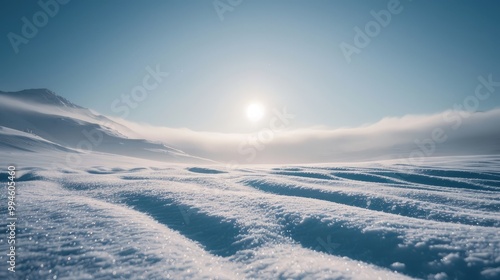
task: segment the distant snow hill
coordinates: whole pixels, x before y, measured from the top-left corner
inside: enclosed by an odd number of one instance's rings
[[[51,151],[77,153],[99,152],[166,162],[187,163],[196,163],[211,162],[210,160],[192,156],[179,150],[160,143],[156,143],[142,139],[132,139],[124,135],[134,135],[130,129],[90,110],[74,104],[53,92],[46,89],[32,89],[16,92],[0,92],[0,150],[6,152],[42,152]]]

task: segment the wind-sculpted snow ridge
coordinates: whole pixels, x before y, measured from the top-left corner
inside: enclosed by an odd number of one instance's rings
[[[342,165],[251,167],[231,171],[221,166],[202,166],[146,163],[140,167],[129,163],[120,165],[87,165],[80,169],[51,169],[25,164],[19,167],[17,204],[19,218],[17,279],[321,279],[500,279],[500,156],[479,157],[445,158],[430,160],[420,166],[406,166],[388,162]],[[0,279],[7,279],[8,270],[0,270]],[[0,254],[0,262],[6,262],[6,254]],[[1,236],[2,252],[7,242]]]

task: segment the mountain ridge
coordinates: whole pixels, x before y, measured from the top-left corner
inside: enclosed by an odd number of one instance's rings
[[[33,89],[28,89],[12,92],[0,91],[0,96],[4,96],[8,97],[23,101],[30,101],[36,103],[48,105],[62,105],[66,107],[77,108],[83,109],[85,108],[71,102],[65,98],[46,88],[35,88]],[[20,97],[24,98],[21,100]]]
[[[57,151],[68,149],[67,151],[82,150],[86,152],[99,152],[146,159],[167,162],[192,162],[203,163],[212,162],[211,160],[189,155],[180,150],[168,146],[162,143],[157,143],[141,138],[133,139],[125,136],[124,130],[133,131],[129,128],[115,122],[105,116],[97,114],[88,109],[75,104],[47,89],[30,89],[14,92],[8,92],[0,91],[0,126],[21,132],[28,132],[34,134],[48,142],[57,145]],[[20,139],[19,133],[2,133],[3,141],[11,143],[16,142],[12,138]],[[42,144],[32,139],[24,139],[34,152]],[[22,150],[20,146],[12,145],[8,147],[11,152],[13,149]],[[47,144],[43,143],[44,149],[47,150]],[[0,149],[8,149],[4,144]]]

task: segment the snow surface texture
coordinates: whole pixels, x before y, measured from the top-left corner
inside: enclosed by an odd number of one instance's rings
[[[388,162],[342,165],[322,165],[277,167],[269,166],[229,170],[219,166],[205,166],[159,163],[151,161],[140,162],[122,157],[106,155],[85,155],[84,165],[77,169],[41,167],[49,165],[58,155],[51,151],[51,156],[23,157],[21,153],[7,157],[7,161],[18,163],[18,256],[17,279],[339,279],[403,279],[407,277],[430,279],[500,279],[500,157],[435,158],[420,166],[410,167]],[[6,251],[6,238],[0,236],[1,251]],[[9,271],[1,269],[0,279],[7,279]],[[6,254],[0,254],[0,262],[6,263]],[[4,191],[0,201],[6,201]],[[0,180],[6,181],[5,171]]]

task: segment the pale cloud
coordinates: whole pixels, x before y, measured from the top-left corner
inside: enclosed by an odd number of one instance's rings
[[[351,128],[341,128],[315,127],[292,129],[285,126],[281,129],[272,132],[272,139],[260,140],[261,134],[266,128],[251,134],[194,131],[186,128],[178,128],[158,127],[113,117],[105,117],[86,109],[30,103],[5,97],[0,97],[0,107],[13,108],[19,113],[23,111],[51,115],[63,116],[75,119],[82,125],[90,123],[97,123],[106,128],[108,132],[134,139],[140,138],[163,143],[168,146],[181,150],[188,154],[213,160],[222,163],[239,164],[276,163],[283,164],[381,160],[379,159],[395,159],[412,160],[437,156],[500,154],[500,108],[484,112],[446,111],[438,114],[426,115],[408,115],[400,117],[387,117],[375,123]],[[12,119],[10,125],[18,120]]]
[[[371,160],[405,158],[418,156],[471,155],[500,153],[500,108],[489,111],[472,113],[449,111],[431,115],[409,115],[401,117],[387,117],[375,123],[359,127],[334,129],[323,127],[316,127],[279,131],[274,134],[274,138],[266,144],[259,145],[247,140],[258,136],[255,134],[241,134],[202,132],[181,128],[156,127],[113,118],[145,138],[162,142],[191,154],[212,159],[221,162],[236,162],[240,164],[263,163],[303,163]],[[255,158],[250,159],[252,152],[256,154]]]

